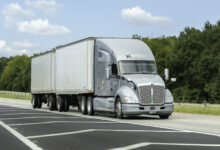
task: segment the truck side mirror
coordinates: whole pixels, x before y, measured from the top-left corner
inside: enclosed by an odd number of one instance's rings
[[[164,72],[165,78],[165,80],[169,80],[169,69],[167,68],[166,67]]]
[[[110,77],[110,72],[109,74],[110,70],[109,72],[109,67],[106,67],[105,69],[106,75],[106,79],[109,79]]]

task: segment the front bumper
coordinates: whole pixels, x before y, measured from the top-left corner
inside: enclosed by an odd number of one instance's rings
[[[143,114],[160,115],[168,115],[172,114],[174,108],[174,104],[170,103],[172,104],[155,105],[149,105],[145,106],[147,105],[133,104],[128,104],[124,103],[123,105],[122,103],[122,110],[123,114],[128,115],[139,115]]]

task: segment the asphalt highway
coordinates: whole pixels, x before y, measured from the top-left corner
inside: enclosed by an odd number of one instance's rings
[[[146,125],[140,125],[133,123],[127,123],[120,120],[113,120],[97,119],[97,117],[91,117],[79,115],[75,115],[75,113],[66,113],[50,112],[46,109],[36,109],[36,110],[18,107],[13,107],[4,105],[0,105],[0,149],[7,150],[23,150],[30,149],[61,150],[59,149],[71,150],[75,149],[92,150],[112,149],[125,150],[131,149],[162,150],[186,150],[220,150],[220,136],[216,135],[200,133],[191,131],[165,128]]]

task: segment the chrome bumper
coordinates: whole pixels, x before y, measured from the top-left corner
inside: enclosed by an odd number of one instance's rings
[[[149,105],[145,106],[144,104],[144,106],[139,104],[124,104],[126,103],[122,104],[122,110],[123,114],[128,115],[139,115],[144,114],[159,115],[164,114],[169,115],[167,114],[172,114],[172,113],[174,109],[174,104],[170,104],[156,105]]]

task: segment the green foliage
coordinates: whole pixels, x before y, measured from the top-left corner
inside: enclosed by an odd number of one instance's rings
[[[1,80],[1,76],[3,72],[3,71],[7,64],[10,59],[11,58],[1,57],[0,60],[0,78]],[[0,90],[3,89],[1,82],[0,80]]]
[[[4,70],[1,77],[0,82],[4,90],[15,91],[30,91],[30,59],[28,56],[24,55],[22,56],[16,56],[11,59],[7,64],[7,65]]]
[[[164,69],[168,67],[168,61],[166,60],[170,59],[168,57],[171,53],[175,46],[176,41],[176,37],[162,37],[160,38],[155,38],[151,39],[147,38],[142,38],[143,41],[148,44],[148,45],[151,49],[155,57],[157,64],[158,73],[161,75],[165,74],[164,73]]]

